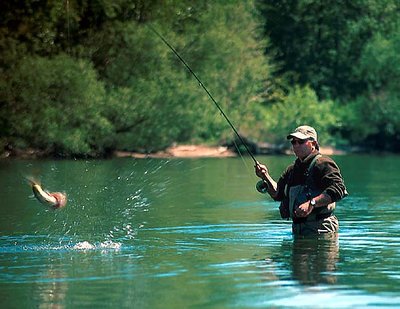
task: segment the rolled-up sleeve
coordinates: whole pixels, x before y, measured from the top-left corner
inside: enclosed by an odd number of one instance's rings
[[[320,185],[324,193],[328,194],[331,198],[333,202],[338,201],[348,195],[344,182],[344,181],[339,168],[335,162],[331,159],[326,157],[316,166],[320,175]]]

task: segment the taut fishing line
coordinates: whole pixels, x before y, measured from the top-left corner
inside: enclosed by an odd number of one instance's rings
[[[68,47],[67,49],[69,55],[71,53],[70,38],[70,13],[69,0],[66,0],[67,17],[67,36]]]
[[[151,30],[168,46],[177,57],[185,66],[189,72],[193,75],[198,82],[199,84],[204,90],[215,105],[226,120],[238,138],[243,145],[250,156],[253,160],[255,164],[255,165],[259,165],[258,161],[255,158],[251,152],[247,145],[234,126],[227,116],[208,90],[204,85],[203,83],[190,67],[186,62],[169,42],[158,32],[150,25],[148,25]],[[235,142],[234,142],[237,149],[238,149],[240,155],[240,151]]]

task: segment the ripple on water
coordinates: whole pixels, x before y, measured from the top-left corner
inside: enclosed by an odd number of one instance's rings
[[[154,244],[156,243],[158,249],[175,249],[180,252],[185,251],[196,250],[207,251],[211,249],[215,246],[229,246],[233,251],[236,245],[243,245],[236,248],[241,251],[243,246],[254,246],[258,247],[269,246],[275,246],[280,244],[283,238],[291,238],[292,236],[286,224],[276,224],[270,222],[267,224],[239,224],[235,223],[229,224],[217,224],[195,225],[163,227],[145,228],[141,230],[146,234],[146,239]]]
[[[1,246],[0,247],[0,253],[34,252],[43,251],[62,251],[85,250],[120,250],[122,246],[122,243],[108,240],[103,242],[93,242],[85,241],[75,242],[71,239],[64,237],[58,239],[54,238],[48,238],[47,236],[39,235],[24,235],[22,236],[1,236],[0,239]]]

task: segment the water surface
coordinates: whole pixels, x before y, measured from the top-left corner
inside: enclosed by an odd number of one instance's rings
[[[351,156],[335,157],[342,170],[350,195],[338,204],[337,213],[340,220],[340,233],[338,239],[293,239],[290,230],[290,222],[279,219],[278,205],[254,189],[255,179],[251,160],[237,158],[215,159],[137,159],[40,161],[8,160],[0,162],[0,304],[2,308],[81,308],[85,307],[164,308],[286,308],[294,307],[333,308],[400,307],[400,249],[399,232],[400,224],[398,171],[400,167],[400,158],[396,156]],[[59,211],[47,210],[35,200],[23,177],[32,175],[40,178],[44,186],[51,191],[66,191],[69,200],[66,208]],[[259,157],[260,161],[267,163],[276,179],[294,157]]]

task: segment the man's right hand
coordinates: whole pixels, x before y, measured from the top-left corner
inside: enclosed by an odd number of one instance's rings
[[[264,165],[257,162],[257,164],[255,166],[255,172],[258,177],[264,180],[266,180],[269,173],[268,168]]]
[[[267,187],[267,191],[270,196],[275,199],[277,194],[277,184],[272,178],[269,174],[268,168],[264,165],[259,163],[260,162],[256,162],[255,167],[255,174],[265,182]]]

